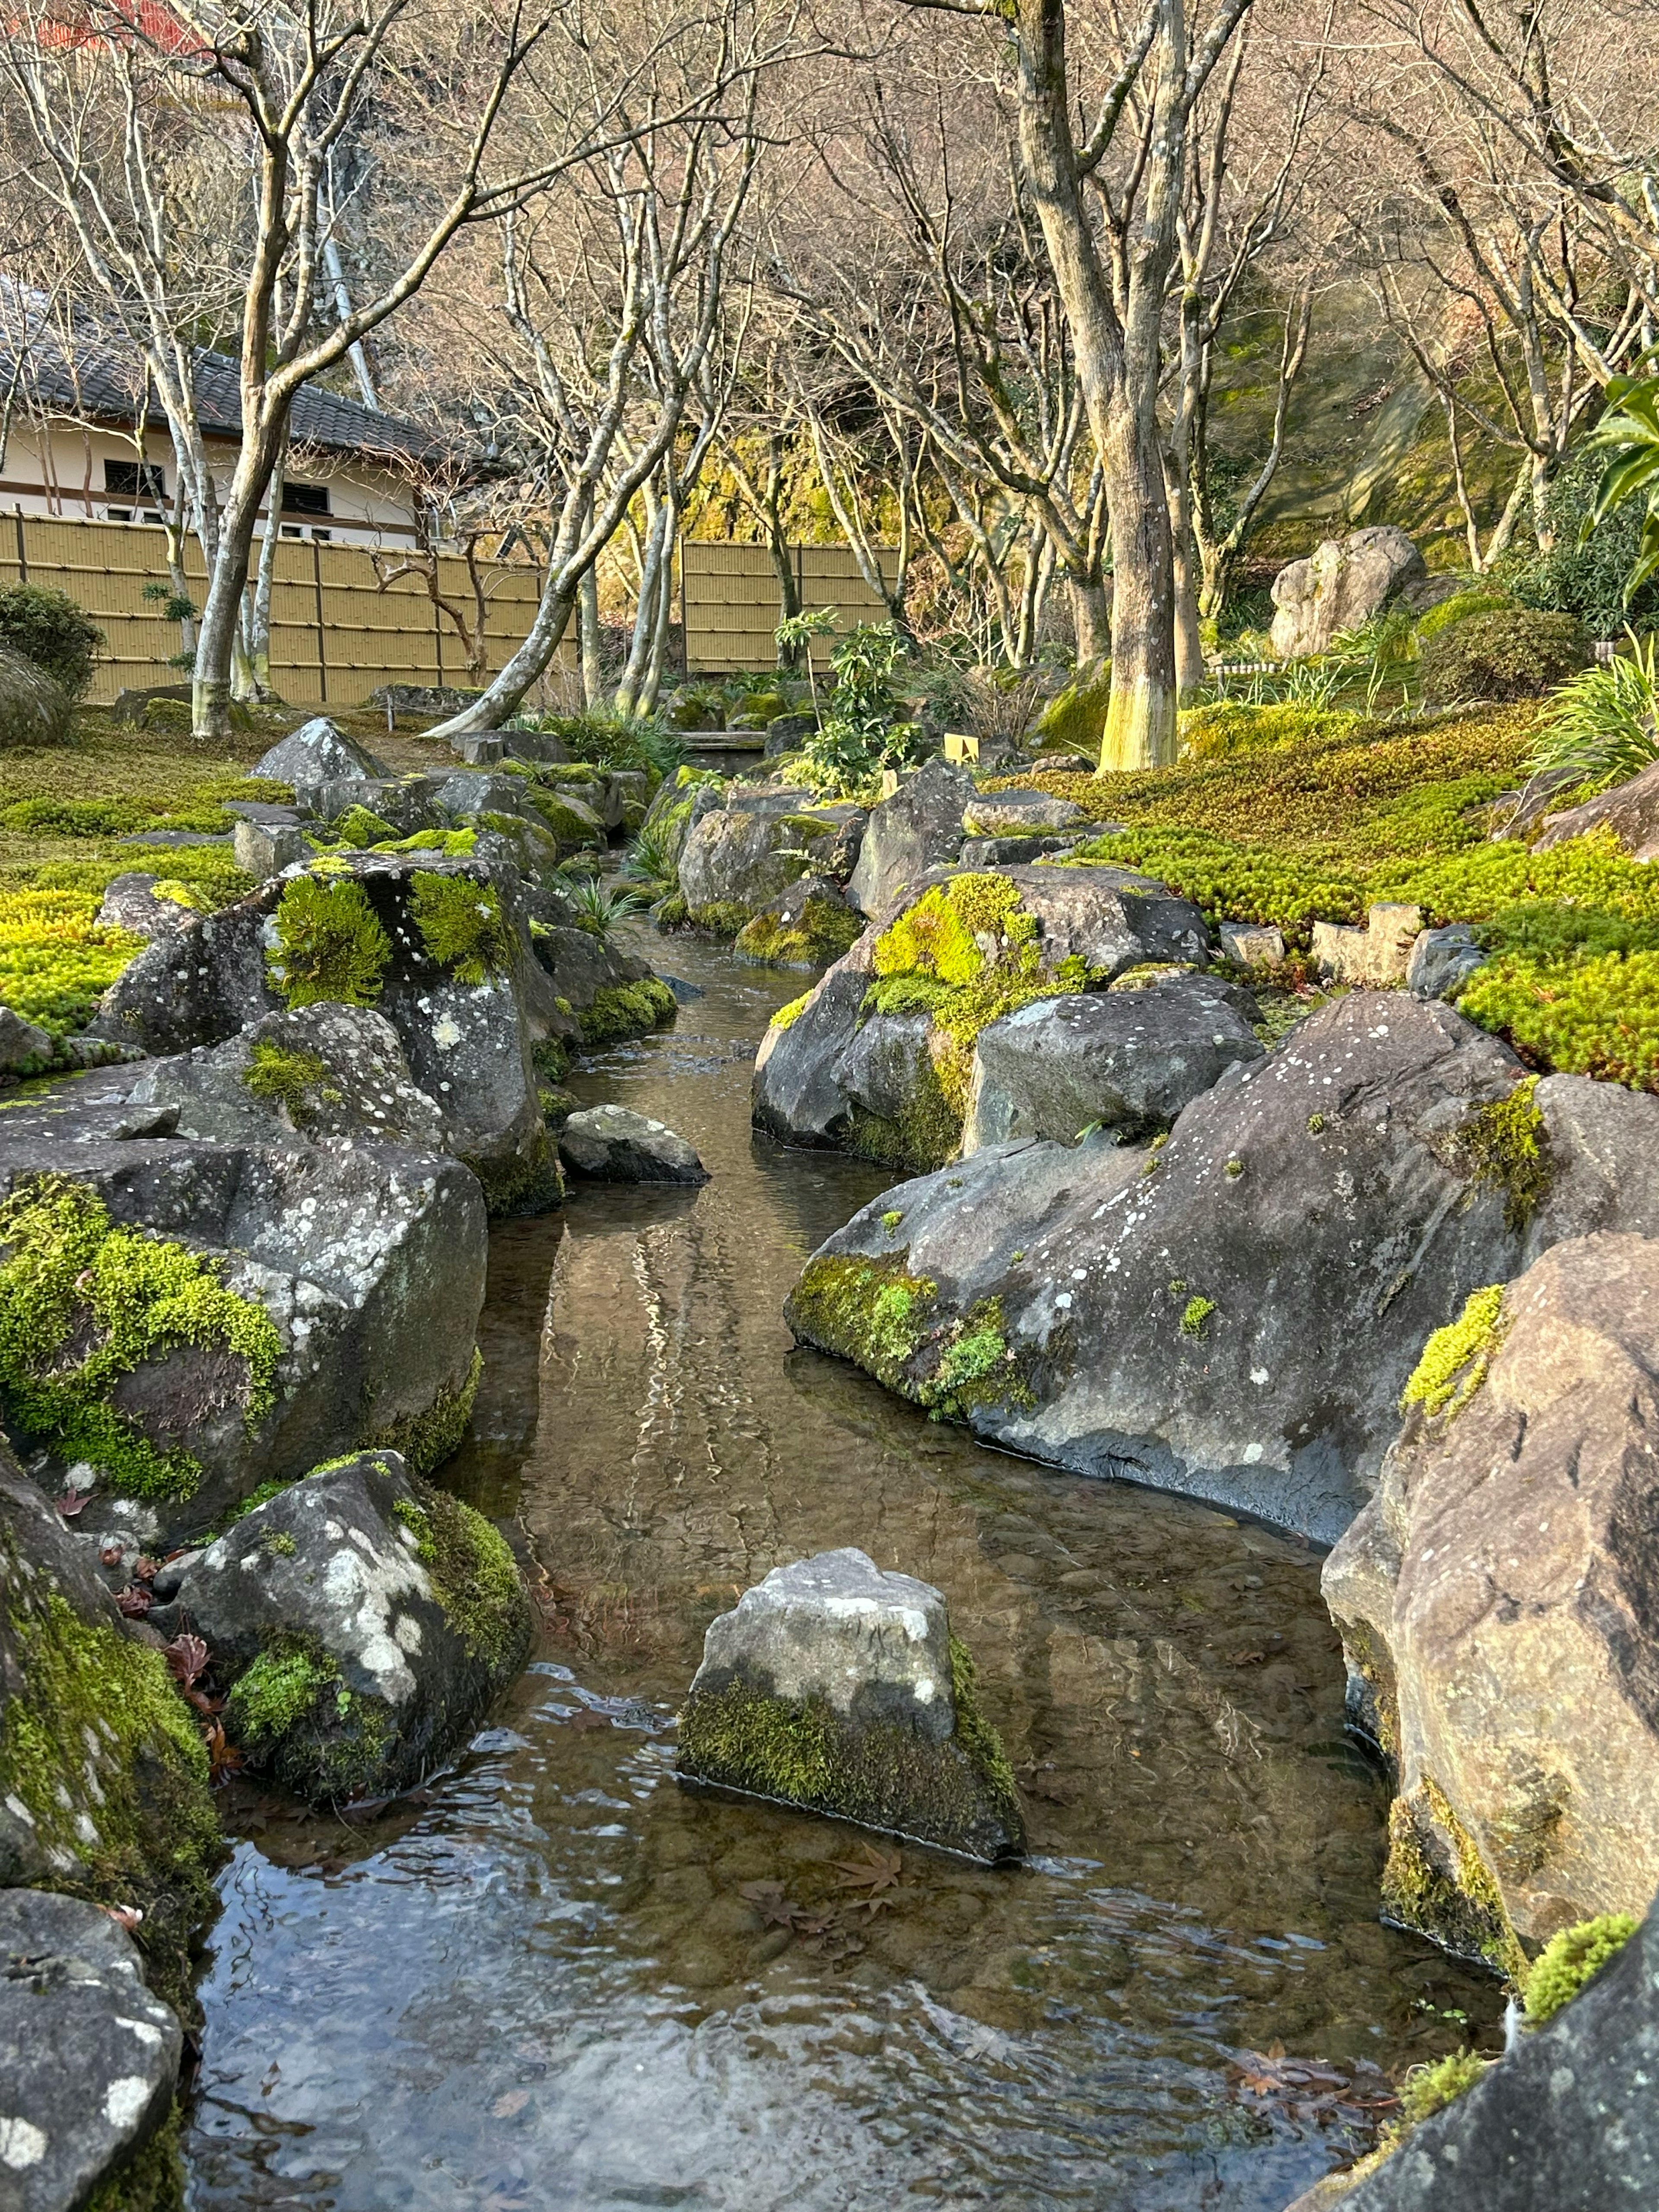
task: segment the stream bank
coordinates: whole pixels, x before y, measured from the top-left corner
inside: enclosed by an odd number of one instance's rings
[[[480,1339],[487,1364],[467,1444],[441,1480],[489,1516],[518,1522],[540,1566],[543,1633],[531,1666],[462,1761],[387,1818],[349,1822],[239,1792],[229,1809],[239,1835],[201,1994],[207,2028],[188,2155],[196,2207],[392,2208],[696,2205],[856,2212],[906,2196],[948,2204],[1272,2212],[1366,2138],[1364,2102],[1389,2075],[1495,2026],[1497,1985],[1376,1921],[1387,1788],[1343,1736],[1341,1662],[1310,1546],[1196,1501],[1044,1470],[927,1419],[841,1363],[793,1347],[781,1309],[805,1257],[891,1179],[856,1159],[779,1148],[748,1129],[749,1069],[770,1012],[799,983],[679,939],[656,957],[696,988],[673,1030],[591,1060],[570,1082],[585,1103],[612,1099],[671,1123],[714,1170],[702,1190],[577,1187],[562,1213],[496,1225]],[[883,1891],[842,1885],[872,1849],[856,1830],[678,1787],[672,1724],[711,1618],[780,1561],[849,1543],[944,1589],[1024,1790],[1033,1860],[1007,1873],[905,1847],[901,1881]],[[1267,2055],[1276,2044],[1332,2075],[1311,2086]]]

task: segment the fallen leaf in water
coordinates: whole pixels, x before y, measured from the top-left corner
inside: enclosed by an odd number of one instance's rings
[[[799,1908],[787,1898],[781,1884],[773,1881],[756,1881],[742,1886],[738,1893],[759,1912],[763,1926],[776,1925],[790,1929],[804,1923]]]
[[[504,2094],[495,2100],[491,2108],[492,2116],[499,2119],[510,2118],[523,2110],[530,2100],[529,2093],[522,2089],[515,2089]]]
[[[164,1652],[169,1668],[182,1688],[188,1690],[195,1684],[208,1663],[210,1653],[204,1640],[194,1634],[182,1633],[166,1645]]]
[[[611,1724],[608,1715],[584,1707],[573,1715],[565,1725],[577,1733],[609,1729]]]
[[[897,1884],[902,1872],[902,1855],[896,1853],[885,1853],[866,1844],[862,1860],[831,1863],[841,1871],[842,1878],[836,1887],[844,1889],[864,1888],[875,1893]]]

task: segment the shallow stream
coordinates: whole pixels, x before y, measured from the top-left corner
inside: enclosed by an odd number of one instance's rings
[[[793,1346],[780,1308],[806,1253],[893,1178],[842,1157],[783,1151],[749,1131],[749,1068],[771,1008],[802,986],[692,944],[652,953],[701,991],[671,1032],[591,1062],[574,1087],[659,1115],[697,1145],[714,1178],[697,1193],[579,1187],[562,1212],[498,1231],[482,1339],[488,1364],[471,1442],[442,1479],[520,1534],[538,1566],[544,1629],[526,1674],[459,1764],[390,1815],[356,1823],[237,1792],[235,1845],[202,1991],[207,2021],[189,2154],[195,2212],[290,2206],[318,2212],[597,2212],[672,2206],[859,2212],[903,2203],[1123,2212],[1272,2212],[1364,2142],[1382,2078],[1492,2025],[1497,1988],[1376,1920],[1385,1790],[1342,1735],[1341,1667],[1308,1547],[1191,1501],[1050,1473],[931,1423],[853,1370]],[[1031,1863],[992,1872],[924,1850],[872,1844],[848,1826],[681,1789],[673,1777],[674,1717],[711,1617],[778,1563],[848,1543],[943,1588],[1026,1792]]]

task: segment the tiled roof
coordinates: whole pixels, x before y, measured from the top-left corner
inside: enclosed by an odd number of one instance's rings
[[[142,360],[101,339],[66,342],[60,331],[37,328],[23,336],[17,330],[18,293],[13,289],[0,313],[0,386],[16,384],[24,398],[79,416],[131,424],[139,412],[146,386]],[[451,449],[408,422],[310,385],[296,393],[291,413],[291,439],[296,447],[387,461],[441,461]],[[240,431],[240,380],[237,362],[222,354],[203,349],[195,357],[197,404],[201,427],[206,434],[237,438]],[[152,394],[149,411],[159,425],[165,420]]]

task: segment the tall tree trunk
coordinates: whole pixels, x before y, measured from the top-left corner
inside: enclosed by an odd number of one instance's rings
[[[266,499],[267,520],[260,549],[254,585],[249,603],[246,654],[251,697],[262,704],[273,697],[270,671],[270,612],[286,471],[287,453],[285,445],[274,465]]]
[[[1022,160],[1071,331],[1090,426],[1102,467],[1113,544],[1112,684],[1100,762],[1101,773],[1173,763],[1176,749],[1176,684],[1172,551],[1157,412],[1162,317],[1175,251],[1175,203],[1184,145],[1183,80],[1187,64],[1184,19],[1180,0],[1163,0],[1156,32],[1157,81],[1141,207],[1135,212],[1127,255],[1127,294],[1121,318],[1084,198],[1085,185],[1073,133],[1065,48],[1065,0],[1018,0],[1019,133]]]
[[[1186,471],[1176,464],[1166,467],[1165,487],[1171,541],[1176,665],[1179,698],[1184,702],[1203,684],[1206,675],[1200,617],[1198,568],[1190,518]]]
[[[626,719],[635,712],[646,678],[651,642],[658,616],[659,581],[670,513],[668,501],[659,499],[648,482],[644,489],[650,521],[643,555],[636,613],[627,662],[615,697],[617,714]]]
[[[1087,663],[1102,661],[1111,653],[1113,645],[1113,614],[1115,593],[1109,593],[1103,578],[1068,573],[1067,580],[1074,632],[1076,660],[1080,668]]]
[[[591,566],[583,576],[579,590],[579,646],[584,703],[589,712],[597,711],[603,704],[605,687],[603,663],[603,634],[599,614],[597,570]]]

